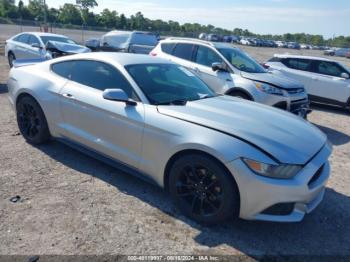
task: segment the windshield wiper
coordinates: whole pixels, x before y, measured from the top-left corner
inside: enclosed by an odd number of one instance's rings
[[[174,100],[166,102],[157,103],[157,105],[186,105],[188,101],[189,100],[180,99],[176,99],[178,100]]]

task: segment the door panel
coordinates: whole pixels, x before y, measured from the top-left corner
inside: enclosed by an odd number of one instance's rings
[[[60,108],[63,121],[62,126],[65,136],[105,155],[120,161],[133,167],[138,168],[140,160],[142,144],[142,136],[144,125],[144,105],[138,102],[136,106],[127,106],[125,103],[105,100],[102,96],[102,91],[69,81],[61,91]]]
[[[337,64],[333,62],[327,61],[313,61],[313,68],[312,77],[313,85],[316,90],[317,87],[317,94],[315,91],[315,95],[325,99],[333,100],[337,102],[343,103],[347,102],[350,95],[350,83],[349,79],[345,79],[340,76],[342,72],[346,71]]]

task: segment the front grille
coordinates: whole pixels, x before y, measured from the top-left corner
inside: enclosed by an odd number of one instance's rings
[[[287,102],[283,101],[278,103],[277,103],[274,105],[273,106],[280,109],[285,110],[287,110]]]
[[[269,215],[284,216],[288,215],[292,213],[294,209],[295,203],[278,203],[264,210],[262,213],[263,214]]]
[[[299,100],[295,100],[291,102],[290,109],[291,112],[298,110],[300,110],[300,108],[307,108],[309,103],[310,102],[306,99],[303,99]]]
[[[305,91],[304,88],[297,88],[293,89],[289,89],[286,91],[290,94],[299,94],[304,92]]]
[[[317,171],[311,179],[308,184],[309,188],[312,188],[315,184],[321,175],[324,167],[324,165],[322,165]]]

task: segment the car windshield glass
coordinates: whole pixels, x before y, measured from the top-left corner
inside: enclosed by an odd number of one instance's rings
[[[253,59],[243,52],[237,49],[229,48],[218,48],[219,52],[236,68],[242,71],[250,73],[266,73],[266,70],[258,63]]]
[[[150,103],[156,105],[165,104],[184,104],[188,101],[197,100],[216,96],[215,94],[208,86],[192,73],[183,67],[178,65],[170,64],[138,64],[136,65],[132,65],[126,66],[126,69],[138,85],[150,102]]]
[[[130,37],[130,34],[128,33],[124,34],[116,34],[106,35],[104,38],[104,42],[113,47],[120,47],[126,44],[126,43]]]
[[[62,42],[63,43],[75,44],[76,43],[72,40],[68,38],[55,36],[40,36],[41,39],[44,43],[46,45],[48,41]]]
[[[141,45],[156,46],[158,41],[157,40],[156,36],[152,34],[139,33],[135,33],[132,37],[131,43],[134,44]]]

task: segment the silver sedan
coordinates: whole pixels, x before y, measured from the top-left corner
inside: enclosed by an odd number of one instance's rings
[[[222,95],[218,96],[193,74],[183,67],[158,58],[140,55],[108,53],[96,53],[68,56],[33,65],[20,64],[11,70],[8,83],[10,101],[16,112],[19,129],[28,143],[37,144],[46,142],[52,137],[131,173],[147,179],[168,190],[180,210],[196,221],[207,224],[217,223],[237,215],[242,219],[288,222],[299,221],[319,204],[323,198],[330,171],[328,159],[331,153],[331,147],[325,135],[311,124],[287,112],[252,102]]]

